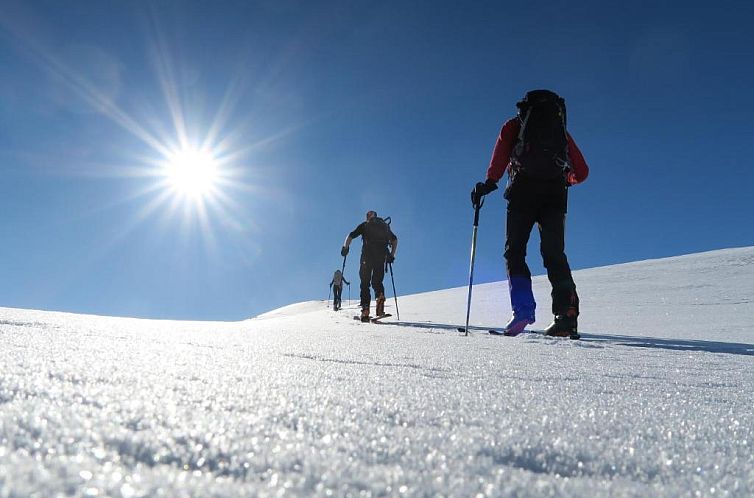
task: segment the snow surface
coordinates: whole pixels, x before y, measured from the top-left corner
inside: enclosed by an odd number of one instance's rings
[[[754,496],[754,248],[742,248],[575,272],[582,303],[582,342],[531,335],[510,338],[487,336],[486,327],[502,325],[510,313],[505,282],[475,286],[470,337],[460,336],[454,329],[465,321],[466,287],[399,298],[400,319],[381,325],[354,322],[355,308],[334,312],[323,302],[300,303],[239,323],[139,320],[0,308],[0,496],[479,496]],[[538,328],[549,323],[549,287],[544,277],[535,278],[535,293],[540,301]],[[387,311],[396,313],[391,295]]]

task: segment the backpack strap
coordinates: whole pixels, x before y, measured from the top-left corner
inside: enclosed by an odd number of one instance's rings
[[[519,133],[517,139],[517,144],[522,144],[523,142],[526,125],[530,116],[531,112],[531,108],[528,108],[526,112],[525,116],[521,121],[521,123]]]
[[[525,128],[531,114],[531,107],[528,107],[523,118],[519,117],[520,121],[521,121],[518,134],[511,157],[514,161],[511,162],[511,167],[509,173],[509,180],[512,182],[517,174],[520,166],[518,159],[523,152]]]
[[[557,104],[561,112],[561,116],[562,120],[565,143],[565,149],[563,152],[563,158],[557,157],[556,162],[563,170],[564,177],[572,169],[568,149],[568,144],[567,121],[567,117],[565,105],[565,101],[562,97],[558,97]]]

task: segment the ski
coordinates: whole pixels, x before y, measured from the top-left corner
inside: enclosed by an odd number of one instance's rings
[[[502,330],[490,329],[489,328],[488,333],[491,335],[498,335],[502,336],[505,335]],[[460,333],[466,333],[466,328],[464,327],[457,327],[457,331]],[[543,335],[543,331],[523,331],[526,332],[535,332],[542,333]],[[510,335],[506,335],[506,336],[510,337]]]
[[[518,334],[512,335],[506,335],[502,330],[490,329],[487,332],[491,335],[496,336],[515,337],[522,334],[535,334],[544,336],[548,337],[559,338],[569,338],[573,340],[579,340],[581,335],[577,334],[570,336],[548,336],[544,330],[532,330],[528,329]]]
[[[497,336],[514,337],[522,334],[529,333],[534,334],[545,335],[545,332],[542,330],[524,330],[516,334],[507,334],[502,330],[493,329],[489,329],[488,332],[491,335]]]
[[[369,322],[377,324],[381,322],[379,321],[385,318],[390,317],[393,315],[388,313],[378,317],[369,317]],[[361,321],[361,315],[357,315],[353,317],[354,320]],[[367,322],[362,322],[365,323]]]

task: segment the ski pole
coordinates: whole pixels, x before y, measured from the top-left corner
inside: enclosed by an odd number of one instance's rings
[[[389,266],[394,296],[395,301],[396,313],[397,320],[400,320],[398,305],[397,297],[394,280],[392,265],[392,263],[388,263]]]
[[[474,220],[472,233],[472,237],[470,261],[469,278],[468,297],[467,301],[466,324],[464,329],[458,328],[459,332],[464,332],[467,337],[469,330],[468,328],[472,295],[473,280],[474,264],[475,260],[476,244],[480,210],[484,202],[483,197],[480,202],[474,206],[475,211],[474,216]]]
[[[349,304],[348,302],[349,308],[351,305],[351,298],[350,287],[350,283],[348,283],[348,289],[349,295],[348,293],[348,298]]]
[[[329,309],[329,302],[332,290],[332,283],[329,287],[329,290],[327,300],[327,306]]]
[[[341,272],[341,278],[344,274],[345,266],[346,264],[347,254],[343,256],[343,260]],[[349,297],[350,295],[350,284],[349,286]],[[329,296],[328,299],[329,301]],[[350,301],[350,296],[349,299]]]

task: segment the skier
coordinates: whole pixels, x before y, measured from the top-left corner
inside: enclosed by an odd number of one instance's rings
[[[486,176],[486,181],[477,183],[471,194],[472,202],[477,207],[483,196],[495,190],[507,168],[509,177],[503,198],[508,200],[505,250],[505,258],[513,316],[503,330],[504,335],[516,335],[524,331],[526,326],[535,322],[535,302],[532,290],[531,274],[525,260],[527,243],[534,224],[538,225],[541,241],[541,253],[551,287],[553,323],[545,329],[546,335],[578,338],[577,319],[579,312],[579,300],[565,252],[565,226],[568,187],[582,182],[588,177],[589,169],[583,156],[572,137],[566,130],[565,100],[549,90],[531,90],[516,104],[519,114],[504,124],[496,142]]]
[[[362,236],[362,248],[359,273],[360,281],[360,303],[362,311],[360,317],[362,323],[370,320],[370,283],[375,292],[376,304],[376,317],[384,316],[384,305],[385,301],[383,281],[386,262],[390,264],[394,261],[398,243],[398,239],[389,226],[382,218],[378,217],[375,211],[370,210],[366,214],[366,221],[361,223],[346,237],[340,254],[344,257],[348,254],[350,244],[354,238]]]
[[[334,299],[333,302],[333,309],[337,312],[341,307],[341,303],[342,285],[344,281],[348,286],[351,283],[347,281],[339,269],[334,272],[333,278],[330,283],[330,286],[333,290]]]

